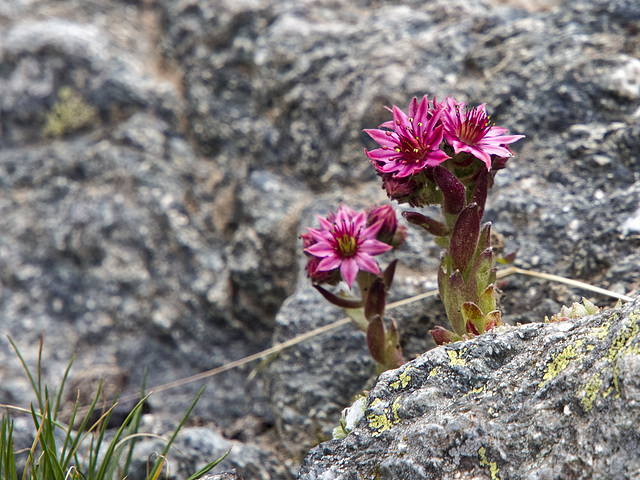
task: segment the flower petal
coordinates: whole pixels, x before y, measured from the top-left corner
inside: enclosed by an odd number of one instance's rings
[[[418,102],[417,97],[413,97],[409,105],[408,112],[408,116],[411,118],[415,119],[418,108]]]
[[[394,132],[388,130],[368,129],[363,130],[375,141],[382,146],[386,146],[390,148],[394,148],[399,146],[398,134]]]
[[[311,246],[305,249],[304,251],[314,256],[321,257],[326,257],[330,256],[335,255],[335,248],[330,244],[326,242],[322,241]]]
[[[412,128],[412,126],[408,116],[401,110],[395,106],[393,108],[393,114],[395,126],[395,131],[400,134],[406,135],[407,131]]]
[[[359,248],[358,254],[362,253],[372,255],[378,255],[386,252],[393,248],[392,246],[377,240],[365,240]]]
[[[328,256],[322,259],[318,265],[317,269],[320,271],[328,271],[333,270],[339,267],[343,263],[343,259],[336,255],[331,255],[333,256]]]
[[[340,270],[342,277],[349,287],[350,289],[356,278],[359,271],[359,267],[353,257],[343,260],[341,265]]]
[[[370,159],[378,161],[387,161],[391,157],[397,156],[399,154],[393,149],[375,149],[370,151],[366,150],[365,151],[366,154]]]
[[[438,165],[446,160],[450,158],[447,154],[440,150],[434,150],[430,152],[426,162],[426,166],[433,167]]]
[[[354,257],[355,262],[359,268],[361,270],[375,274],[380,275],[381,272],[377,263],[371,255],[361,253]]]

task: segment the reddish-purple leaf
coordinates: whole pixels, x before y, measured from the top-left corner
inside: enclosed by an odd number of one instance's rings
[[[384,283],[388,291],[390,289],[393,282],[393,278],[394,278],[396,268],[398,261],[399,260],[395,259],[389,264],[383,273],[383,275]]]
[[[481,219],[483,215],[489,187],[489,178],[491,173],[483,170],[479,174],[469,203],[476,202],[479,206],[479,215]]]
[[[480,218],[477,204],[471,203],[461,212],[457,219],[452,232],[449,248],[449,252],[453,261],[453,268],[461,272],[465,272],[476,251],[478,244],[478,238],[480,231]]]
[[[349,299],[338,296],[318,285],[313,285],[323,296],[326,300],[335,305],[341,308],[354,309],[359,308],[363,306],[362,300]]]
[[[370,287],[365,301],[364,310],[365,318],[369,321],[376,316],[383,317],[386,303],[386,288],[383,279],[379,277],[374,281]]]
[[[378,364],[383,364],[385,359],[385,354],[386,332],[382,318],[378,316],[374,316],[370,321],[366,334],[367,344],[372,357]]]
[[[431,218],[417,212],[402,212],[402,215],[410,222],[425,229],[429,233],[435,236],[446,236],[452,231],[448,226]]]
[[[466,203],[466,193],[464,185],[456,178],[454,174],[447,169],[441,166],[436,166],[433,170],[433,176],[436,183],[442,192],[443,198],[443,213],[457,215],[462,211]]]
[[[462,340],[461,336],[454,333],[437,325],[435,329],[429,330],[437,345],[442,345],[451,343],[456,342]]]

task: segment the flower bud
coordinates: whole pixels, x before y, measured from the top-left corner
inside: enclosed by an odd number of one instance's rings
[[[381,226],[376,239],[393,247],[397,248],[403,244],[407,235],[406,228],[402,225],[399,226],[395,211],[390,204],[386,204],[370,209],[367,216],[367,226],[380,222]]]

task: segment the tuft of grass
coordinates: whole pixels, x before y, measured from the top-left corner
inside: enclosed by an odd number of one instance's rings
[[[35,376],[11,338],[9,340],[21,363],[36,395],[36,402],[28,409],[2,404],[7,410],[0,421],[0,478],[5,480],[107,480],[127,478],[131,466],[136,440],[142,436],[156,436],[139,432],[143,406],[149,395],[145,395],[145,382],[143,382],[139,401],[116,431],[107,433],[107,426],[117,403],[117,399],[108,407],[104,406],[101,411],[97,407],[102,387],[101,383],[89,408],[80,410],[78,397],[74,405],[68,425],[62,423],[59,419],[62,395],[74,358],[70,360],[57,391],[51,391],[42,382],[42,352],[44,341],[44,333],[39,344],[37,370]],[[20,452],[15,452],[13,438],[13,421],[10,415],[11,410],[30,415],[36,432],[32,445],[26,452],[26,461],[19,477]],[[166,463],[166,456],[178,433],[184,425],[204,390],[204,386],[199,392],[161,453],[153,462],[147,473],[146,480],[155,480],[159,478]],[[200,478],[226,457],[228,451],[224,456],[212,462],[188,479],[193,480]],[[92,421],[95,413],[99,413],[98,420]],[[73,428],[79,421],[79,427]]]

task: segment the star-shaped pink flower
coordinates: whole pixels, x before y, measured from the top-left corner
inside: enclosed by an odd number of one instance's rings
[[[503,158],[511,157],[512,153],[507,145],[525,137],[521,135],[504,135],[508,130],[502,127],[498,127],[492,124],[485,108],[486,104],[482,104],[474,108],[468,108],[464,102],[458,103],[449,96],[443,103],[437,106],[442,114],[441,119],[444,126],[444,138],[454,150],[456,154],[463,152],[467,152],[485,163],[489,171],[492,166],[492,155]]]
[[[380,173],[392,173],[395,178],[402,178],[417,174],[427,167],[432,167],[438,165],[450,157],[439,148],[443,138],[443,127],[439,121],[440,112],[430,107],[426,94],[420,102],[414,97],[409,106],[408,115],[394,105],[392,111],[393,119],[382,124],[379,129],[365,129],[364,131],[379,144],[381,148],[365,152]]]
[[[341,206],[335,215],[329,215],[330,220],[317,216],[322,228],[318,229],[307,228],[308,232],[315,242],[303,250],[308,254],[321,259],[315,268],[319,272],[327,272],[339,269],[342,277],[347,284],[351,288],[360,270],[379,275],[381,274],[379,267],[373,256],[381,254],[391,249],[393,247],[375,239],[383,223],[377,222],[367,227],[367,216],[365,210],[357,213],[349,207]]]

